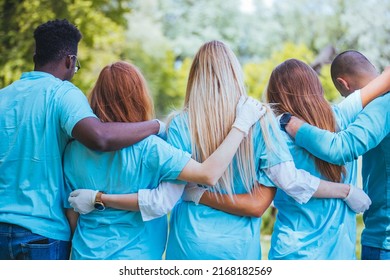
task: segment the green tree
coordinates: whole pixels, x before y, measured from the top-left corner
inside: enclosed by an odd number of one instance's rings
[[[2,68],[0,75],[0,88],[19,78],[20,74],[25,71],[31,71],[33,67],[32,57],[34,52],[33,30],[41,23],[57,18],[61,19],[65,18],[77,25],[83,34],[83,38],[80,44],[79,54],[83,71],[76,75],[73,81],[83,90],[88,90],[95,79],[97,71],[94,67],[101,68],[102,64],[121,54],[124,46],[123,33],[125,21],[125,14],[131,11],[129,5],[130,1],[117,0],[113,1],[107,0],[88,1],[78,0],[65,0],[61,1],[53,0],[0,0],[0,43],[0,64]]]
[[[280,50],[277,50],[271,54],[270,58],[269,58],[257,63],[251,62],[246,63],[243,67],[245,78],[245,82],[247,86],[248,94],[261,100],[266,89],[267,84],[272,71],[276,66],[287,59],[292,58],[299,59],[309,64],[314,58],[314,53],[307,48],[304,44],[297,45],[290,42],[286,42]]]

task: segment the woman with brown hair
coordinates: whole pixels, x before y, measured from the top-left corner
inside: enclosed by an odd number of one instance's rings
[[[118,151],[104,153],[91,150],[76,141],[71,142],[67,147],[64,158],[64,168],[66,184],[75,191],[72,196],[83,196],[97,211],[79,217],[72,241],[72,259],[161,259],[165,248],[167,233],[167,219],[166,215],[148,222],[143,222],[140,212],[134,212],[111,208],[104,209],[112,203],[126,204],[128,210],[128,201],[122,203],[122,194],[135,193],[142,189],[156,188],[161,181],[173,181],[182,180],[209,185],[214,185],[227,168],[240,144],[251,127],[261,116],[261,103],[249,98],[240,103],[239,112],[225,139],[214,153],[202,163],[194,161],[189,154],[175,148],[156,136],[151,136],[133,145]],[[117,62],[103,68],[91,93],[91,107],[101,121],[132,122],[144,121],[153,118],[153,104],[144,79],[139,70],[128,62]],[[104,193],[114,193],[118,195],[111,195],[102,202]],[[134,211],[138,210],[137,196],[133,196],[135,200]],[[83,192],[77,193],[81,187],[93,189]]]
[[[300,204],[293,200],[282,190],[278,189],[274,199],[274,204],[278,211],[270,246],[269,259],[356,259],[355,251],[356,241],[356,215],[341,199],[329,199],[313,198],[305,204]],[[355,117],[365,104],[363,97],[374,97],[356,93],[343,102],[342,109],[332,108],[324,96],[324,91],[316,72],[307,64],[296,59],[289,59],[278,65],[271,74],[266,94],[267,100],[273,107],[275,114],[279,116],[286,113],[296,116],[315,126],[334,132],[344,128],[345,124]],[[298,147],[285,132],[284,137],[297,167],[305,170],[316,176],[325,180],[350,184],[352,192],[357,190],[351,186],[356,185],[357,174],[356,161],[343,166],[335,165],[324,161],[309,154],[305,149]]]

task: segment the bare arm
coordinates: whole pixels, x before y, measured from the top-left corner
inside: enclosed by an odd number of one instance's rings
[[[76,228],[79,215],[80,214],[76,212],[69,208],[65,210],[65,214],[68,220],[69,225],[70,225],[71,231],[72,237]]]
[[[332,182],[328,181],[320,180],[320,183],[317,190],[313,195],[313,197],[320,198],[336,198],[345,199],[347,196],[350,190],[350,185],[339,183]]]
[[[361,94],[362,104],[363,108],[370,102],[377,97],[378,97],[389,91],[390,91],[390,66],[389,66],[385,68],[385,69],[382,73],[382,74],[377,77],[370,82],[364,87],[361,90]]]
[[[138,193],[134,193],[130,194],[102,194],[101,198],[103,203],[107,207],[113,208],[130,211],[139,211],[138,197]]]
[[[92,117],[81,119],[73,128],[72,135],[73,137],[84,145],[93,150],[106,151],[111,151],[120,149],[134,144],[151,135],[158,133],[160,126],[159,122],[155,120],[135,123],[121,123],[117,122],[107,123],[102,123],[99,119]]]
[[[240,216],[246,216],[261,217],[270,205],[274,197],[276,192],[276,188],[266,187],[261,185],[254,188],[252,194],[238,194],[233,196],[234,200],[231,199],[229,195],[225,194],[216,194],[208,191],[204,192],[199,202],[200,203],[219,210],[232,214]]]

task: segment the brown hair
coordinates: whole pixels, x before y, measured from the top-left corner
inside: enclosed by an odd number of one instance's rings
[[[152,119],[154,114],[152,98],[149,93],[146,82],[141,72],[133,65],[124,61],[120,61],[104,67],[100,73],[97,81],[91,92],[90,99],[91,106],[95,114],[104,122],[135,122],[144,121]]]
[[[295,116],[304,120],[310,124],[330,131],[335,132],[337,124],[331,107],[325,98],[323,88],[315,71],[305,63],[296,59],[289,59],[277,66],[272,72],[267,89],[267,101],[272,104],[274,110],[277,115],[288,112]],[[320,173],[331,181],[340,182],[345,171],[345,167],[332,164],[315,157],[315,164]]]

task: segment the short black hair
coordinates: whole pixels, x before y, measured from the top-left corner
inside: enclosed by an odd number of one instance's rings
[[[35,51],[34,60],[35,64],[42,66],[52,61],[57,61],[67,55],[77,55],[78,44],[82,37],[82,35],[78,28],[65,19],[61,20],[57,19],[45,23],[38,26],[34,32],[35,46]]]
[[[333,80],[334,80],[342,75],[347,75],[354,76],[361,72],[365,69],[375,69],[371,62],[361,53],[355,50],[346,50],[337,55],[334,59],[331,65],[331,76]]]

